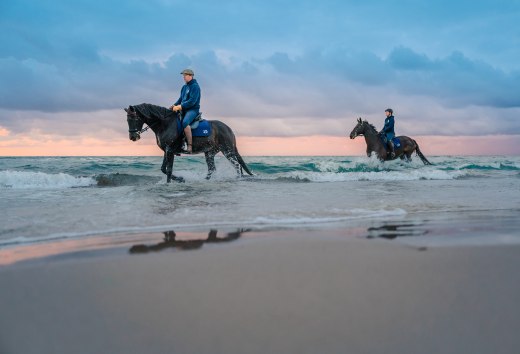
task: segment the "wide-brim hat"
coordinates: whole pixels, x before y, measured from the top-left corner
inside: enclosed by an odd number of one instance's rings
[[[194,76],[194,74],[193,70],[189,69],[185,69],[179,74],[185,75],[189,75]]]

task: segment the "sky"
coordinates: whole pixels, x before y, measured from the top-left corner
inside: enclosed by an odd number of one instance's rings
[[[366,153],[363,138],[347,139],[359,116],[380,128],[384,125],[385,108],[393,107],[396,118],[396,134],[413,137],[426,155],[519,155],[520,148],[520,1],[400,0],[329,1],[265,0],[261,1],[77,0],[1,0],[0,5],[0,156],[43,155],[161,155],[152,133],[145,133],[137,143],[128,139],[125,107],[145,102],[167,107],[178,99],[183,82],[180,70],[191,67],[202,89],[201,110],[205,118],[221,120],[234,129],[241,155],[358,155]]]

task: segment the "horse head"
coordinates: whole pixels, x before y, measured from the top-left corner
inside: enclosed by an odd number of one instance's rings
[[[136,141],[140,139],[140,134],[144,124],[144,120],[140,119],[135,110],[134,107],[130,106],[128,108],[124,108],[124,109],[127,113],[127,119],[129,130],[129,139],[133,141]]]
[[[366,121],[363,121],[360,116],[357,121],[357,124],[354,128],[350,134],[350,139],[353,139],[357,137],[357,136],[361,136],[364,135],[365,129],[365,125]]]

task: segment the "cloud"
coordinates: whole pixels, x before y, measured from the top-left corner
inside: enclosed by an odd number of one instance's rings
[[[520,106],[520,98],[512,89],[520,84],[520,72],[507,73],[501,70],[497,69],[486,63],[469,59],[463,53],[455,52],[444,58],[432,60],[423,55],[419,55],[408,48],[397,48],[386,58],[390,66],[395,69],[397,86],[404,92],[426,94],[432,95],[441,99],[448,104],[455,106],[473,105],[488,106],[504,108]]]
[[[399,112],[404,132],[427,134],[471,134],[520,133],[517,117],[520,109],[520,72],[514,58],[518,58],[520,31],[515,19],[520,7],[505,2],[501,11],[493,1],[483,1],[468,7],[467,3],[442,1],[425,4],[404,1],[393,4],[372,0],[362,2],[334,1],[324,4],[313,1],[249,2],[235,1],[219,3],[209,1],[187,2],[158,0],[145,3],[138,1],[52,1],[6,0],[0,7],[0,92],[0,125],[15,133],[52,127],[65,135],[86,133],[100,124],[118,132],[119,124],[107,124],[113,113],[128,105],[146,102],[167,106],[177,99],[182,82],[179,71],[187,66],[195,69],[203,94],[202,109],[207,117],[233,120],[245,134],[270,135],[325,134],[338,135],[340,127],[360,115],[375,121],[380,120],[384,108],[391,106]]]
[[[0,106],[7,111],[76,112],[90,112],[102,110],[113,110],[133,104],[148,102],[165,106],[176,100],[181,84],[180,68],[194,67],[203,90],[203,110],[218,117],[240,117],[244,119],[320,119],[336,119],[360,112],[370,115],[389,105],[405,105],[407,100],[417,101],[417,97],[428,97],[428,107],[441,106],[455,110],[462,110],[468,107],[495,108],[499,110],[520,108],[520,99],[512,87],[520,87],[520,76],[517,72],[506,73],[481,62],[471,60],[457,51],[444,58],[432,59],[409,48],[397,47],[385,59],[368,52],[356,52],[343,49],[309,51],[292,58],[286,53],[276,53],[266,58],[254,58],[243,62],[235,58],[222,59],[214,50],[189,55],[180,53],[172,55],[163,63],[152,63],[136,60],[123,62],[99,55],[84,65],[72,67],[68,64],[46,64],[33,59],[17,60],[13,58],[0,59],[0,81],[10,84],[0,86]],[[13,128],[16,124],[8,114],[2,117],[4,127]],[[508,130],[520,133],[520,124],[513,121],[507,123]],[[491,114],[488,118],[490,128],[495,117]],[[54,119],[51,115],[43,114],[41,119]],[[327,129],[319,128],[320,133],[331,133]],[[429,118],[430,113],[424,112],[425,119]]]

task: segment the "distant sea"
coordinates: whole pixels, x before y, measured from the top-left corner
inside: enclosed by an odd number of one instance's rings
[[[232,166],[222,157],[217,157],[217,171],[211,180],[205,180],[206,166],[204,156],[184,157],[175,159],[174,173],[185,178],[185,183],[167,183],[160,169],[162,157],[0,157],[0,248],[68,239],[79,239],[102,235],[109,237],[123,233],[175,230],[197,230],[247,228],[255,230],[292,228],[319,229],[329,227],[357,230],[362,237],[391,239],[398,238],[404,242],[445,245],[470,243],[483,244],[501,244],[520,243],[520,156],[427,156],[434,166],[424,166],[416,156],[412,163],[397,161],[381,163],[376,158],[360,157],[243,157],[255,177],[238,179]]]

